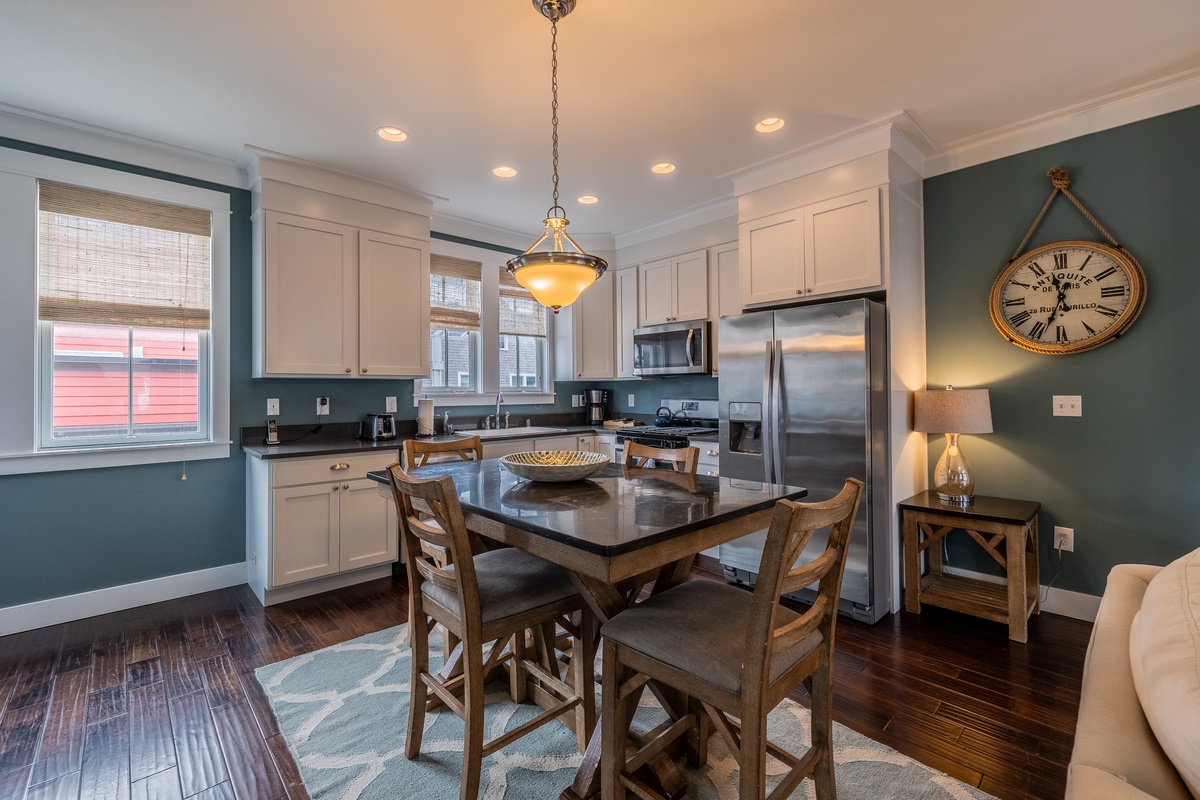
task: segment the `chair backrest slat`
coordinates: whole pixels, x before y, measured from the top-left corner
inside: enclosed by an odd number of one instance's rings
[[[696,446],[689,446],[681,448],[659,448],[628,441],[625,444],[625,457],[626,463],[634,467],[640,467],[652,458],[656,463],[661,462],[670,463],[674,471],[695,474],[697,469],[699,450]]]
[[[836,497],[822,502],[804,503],[782,500],[777,503],[764,547],[752,603],[747,641],[765,645],[748,647],[748,653],[743,665],[743,686],[766,685],[772,653],[786,649],[818,630],[831,643],[841,583],[849,548],[849,540],[864,484],[851,477]],[[780,597],[809,585],[818,581],[818,595],[812,606],[790,624],[776,626]],[[816,532],[829,527],[827,546],[821,555],[806,564],[793,568],[796,559]]]
[[[436,442],[414,439],[405,440],[403,447],[405,469],[410,470],[418,466],[423,466],[428,463],[430,456],[439,455],[454,455],[463,461],[476,460],[482,460],[482,445],[481,440],[477,435],[460,439]]]

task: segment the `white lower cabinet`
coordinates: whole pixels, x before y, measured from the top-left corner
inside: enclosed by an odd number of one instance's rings
[[[719,443],[715,442],[698,443],[699,455],[697,466],[697,473],[701,475],[719,476],[719,453],[720,455]]]
[[[557,450],[564,450],[571,451],[583,449],[580,445],[582,439],[594,436],[589,434],[583,437],[575,435],[566,435],[547,437],[516,439],[503,439],[483,442],[483,458],[498,458],[505,455],[521,452]]]
[[[617,463],[616,446],[616,433],[599,433],[595,435],[595,452],[606,455],[612,463]]]
[[[398,462],[398,450],[280,459],[247,458],[247,555],[249,584],[259,598],[266,605],[390,574],[390,564],[399,558],[399,536],[394,502],[365,474]]]

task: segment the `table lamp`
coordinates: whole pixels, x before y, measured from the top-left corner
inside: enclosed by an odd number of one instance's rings
[[[968,389],[954,390],[951,385],[945,390],[917,390],[914,399],[914,430],[927,433],[945,433],[948,444],[936,466],[934,474],[935,489],[942,500],[965,506],[972,502],[975,484],[974,474],[958,443],[959,434],[980,434],[993,432],[988,389]]]

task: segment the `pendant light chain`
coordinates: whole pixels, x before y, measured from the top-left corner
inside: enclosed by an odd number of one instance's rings
[[[552,212],[556,209],[560,212],[558,216],[565,216],[565,212],[559,204],[558,149],[558,105],[557,92],[558,88],[557,77],[557,22],[558,12],[551,16],[552,48],[552,152],[553,182],[553,204],[547,216],[555,216]]]

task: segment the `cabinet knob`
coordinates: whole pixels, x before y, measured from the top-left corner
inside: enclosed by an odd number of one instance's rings
[[[342,487],[343,490],[349,490],[349,488],[348,484],[343,484]]]
[[[344,462],[340,462],[332,465],[329,469],[335,471],[348,469],[350,465]]]
[[[349,368],[346,368],[345,371],[348,374],[352,372],[353,371]]]
[[[335,492],[339,491],[340,486],[335,485],[332,487],[332,491]]]
[[[813,291],[812,288],[807,288],[805,291],[806,293],[810,293]]]
[[[804,290],[799,288],[796,290],[796,294],[803,294],[804,292]]]
[[[361,371],[364,374],[368,372],[368,369],[366,368],[362,368]]]

